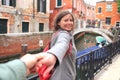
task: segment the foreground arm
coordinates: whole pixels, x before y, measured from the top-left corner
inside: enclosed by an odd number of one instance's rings
[[[33,55],[29,54],[27,54],[25,55],[19,59],[18,59],[11,61],[10,61],[6,63],[0,64],[0,80],[26,80],[26,75],[27,77],[28,73],[29,75],[32,70],[33,72],[36,62],[40,59],[40,55],[38,54]]]
[[[26,67],[24,63],[20,60],[15,60],[8,62],[9,63],[0,64],[0,80],[25,80],[26,74]]]

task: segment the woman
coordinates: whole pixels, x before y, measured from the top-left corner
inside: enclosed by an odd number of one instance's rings
[[[47,76],[48,73],[50,73],[50,71],[54,69],[54,71],[50,79],[51,80],[75,80],[76,75],[75,60],[76,49],[75,47],[73,38],[72,33],[74,26],[74,18],[71,12],[67,11],[62,11],[56,16],[55,23],[54,21],[55,32],[52,37],[51,41],[50,48],[47,52],[40,53],[42,57],[38,64],[36,65],[40,67],[42,66],[39,64],[44,64],[48,67],[47,68],[45,71],[44,76]],[[69,45],[71,44],[72,46]],[[71,50],[70,48],[71,46]]]

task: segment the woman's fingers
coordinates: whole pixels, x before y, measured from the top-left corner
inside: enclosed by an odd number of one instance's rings
[[[46,70],[44,72],[43,76],[45,77],[49,74],[50,74],[53,68],[53,66],[48,66]]]

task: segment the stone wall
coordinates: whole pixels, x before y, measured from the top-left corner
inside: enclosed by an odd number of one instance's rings
[[[33,50],[43,47],[47,44],[51,37],[52,32],[43,32],[45,33],[42,32],[40,33],[21,33],[15,34],[17,33],[10,34],[0,35],[0,55],[9,55],[19,53],[21,53],[22,49],[22,44],[27,44],[27,50],[30,51],[28,50]],[[42,40],[43,40],[43,46],[39,46],[39,41]]]
[[[87,33],[87,31],[84,35],[76,39],[75,40],[75,44],[78,51],[81,50],[91,47],[96,45],[96,36],[98,36],[98,34]],[[76,37],[75,36],[75,38],[76,38]]]

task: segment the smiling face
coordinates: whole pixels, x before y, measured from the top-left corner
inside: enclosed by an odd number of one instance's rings
[[[73,18],[71,14],[68,14],[63,17],[62,18],[58,24],[61,28],[62,29],[68,31],[69,31],[73,30],[74,22]]]

